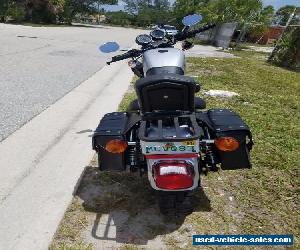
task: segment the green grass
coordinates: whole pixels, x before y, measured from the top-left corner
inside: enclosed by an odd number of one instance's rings
[[[251,155],[253,166],[251,170],[228,172],[219,174],[223,179],[222,187],[225,192],[233,193],[236,200],[236,217],[243,217],[242,222],[234,216],[230,217],[226,216],[226,212],[221,210],[224,206],[221,201],[215,201],[216,208],[221,212],[219,221],[225,225],[231,224],[230,219],[240,224],[238,231],[242,233],[292,233],[299,238],[299,225],[295,222],[299,220],[299,198],[300,132],[299,126],[300,122],[300,74],[270,65],[265,60],[267,54],[240,51],[235,54],[241,58],[216,59],[212,58],[208,59],[192,58],[188,60],[190,74],[197,75],[204,90],[219,89],[238,92],[241,96],[230,99],[205,98],[209,108],[223,107],[233,109],[243,117],[249,125],[253,134],[255,145]],[[208,179],[209,185],[220,185],[216,179],[216,176],[210,175]],[[220,226],[217,226],[215,233],[220,233]],[[222,228],[231,234],[230,229]],[[199,72],[208,72],[205,76]]]
[[[198,75],[202,88],[206,90],[213,89],[221,89],[230,91],[234,91],[240,94],[239,98],[227,99],[206,98],[208,108],[222,107],[226,108],[230,108],[238,112],[247,122],[250,126],[252,130],[256,144],[253,154],[253,160],[254,166],[267,167],[273,169],[291,171],[296,170],[299,165],[300,128],[298,125],[300,122],[300,74],[293,72],[267,64],[264,59],[263,53],[239,52],[236,54],[242,58],[226,59],[189,59],[189,72],[193,75]],[[210,72],[205,75],[198,74],[199,69],[203,72]]]
[[[119,105],[118,110],[121,111],[127,111],[127,107],[129,106],[130,102],[137,98],[136,94],[135,93],[134,86],[133,86],[135,82],[138,78],[135,76],[132,80],[129,88],[125,94]]]
[[[60,225],[55,235],[52,243],[49,248],[49,250],[91,250],[93,245],[84,243],[81,237],[81,232],[88,224],[87,217],[80,201],[78,198],[74,198],[72,202],[68,208]]]

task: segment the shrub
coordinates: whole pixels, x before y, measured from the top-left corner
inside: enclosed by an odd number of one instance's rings
[[[125,12],[120,11],[118,12],[108,12],[106,15],[106,21],[104,22],[115,25],[120,25],[124,26],[131,25],[133,24],[134,16],[131,15]]]
[[[285,33],[283,37],[279,43],[277,48],[270,58],[270,61],[276,64],[281,66],[290,68],[295,70],[300,71],[300,28],[298,27],[294,27],[292,28],[291,28]]]
[[[25,16],[25,11],[24,7],[15,3],[14,3],[10,5],[9,4],[6,14],[7,18],[8,17],[13,20],[12,21],[16,22],[20,22],[24,20]]]

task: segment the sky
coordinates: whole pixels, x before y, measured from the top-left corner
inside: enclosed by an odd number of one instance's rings
[[[269,5],[273,5],[275,9],[277,9],[283,6],[287,5],[291,5],[300,6],[300,0],[263,0],[265,6]]]
[[[265,6],[269,5],[273,5],[275,9],[277,9],[283,6],[288,5],[292,5],[299,6],[300,8],[300,0],[263,0]],[[126,4],[120,0],[118,5],[102,5],[102,9],[103,8],[108,11],[115,11],[124,10],[124,5]],[[171,4],[172,3],[176,0],[170,0]]]

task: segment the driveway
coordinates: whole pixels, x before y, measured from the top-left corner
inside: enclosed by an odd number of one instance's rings
[[[106,61],[111,55],[100,54],[98,50],[98,46],[106,41],[118,41],[122,47],[132,46],[137,34],[141,33],[140,30],[111,27],[106,26],[88,27],[35,27],[16,25],[0,24],[0,94],[0,142],[31,119],[45,109],[69,92],[104,66]]]
[[[217,47],[212,46],[208,45],[194,45],[194,47],[189,50],[185,52],[187,57],[211,57],[230,58],[234,58],[235,56],[233,54],[223,51]]]

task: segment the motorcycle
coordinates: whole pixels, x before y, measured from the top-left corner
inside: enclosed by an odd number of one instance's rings
[[[115,112],[104,115],[94,133],[92,141],[93,149],[98,153],[98,162],[100,171],[129,171],[147,175],[150,185],[157,192],[159,208],[162,214],[187,214],[193,212],[193,193],[201,186],[200,175],[212,171],[251,168],[249,153],[253,145],[252,135],[248,126],[236,112],[226,109],[213,109],[205,110],[206,104],[204,100],[194,95],[200,91],[200,85],[191,77],[184,75],[185,69],[185,56],[183,51],[190,48],[194,45],[185,39],[192,38],[198,33],[213,28],[215,24],[208,24],[198,28],[190,29],[202,20],[202,16],[194,14],[183,18],[184,29],[173,35],[169,35],[160,29],[153,30],[149,34],[143,34],[136,37],[136,43],[142,48],[129,50],[125,54],[114,56],[107,64],[123,60],[130,59],[128,64],[132,70],[139,78],[134,85],[137,99],[131,102],[127,112]],[[109,42],[100,46],[100,50],[105,53],[115,52],[121,47],[115,42]],[[182,50],[173,47],[178,41],[182,41]]]

